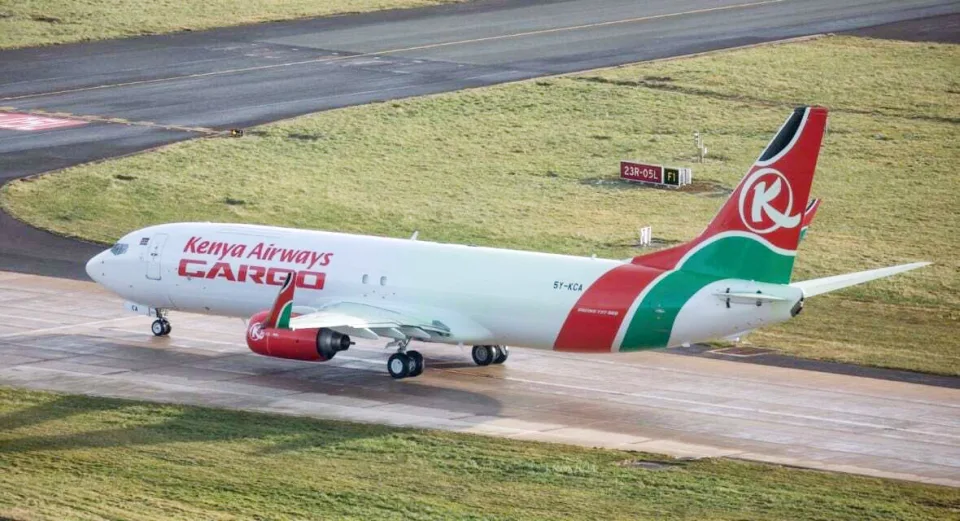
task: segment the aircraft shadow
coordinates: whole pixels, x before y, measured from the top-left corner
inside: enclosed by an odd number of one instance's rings
[[[177,392],[153,397],[162,402],[182,396],[184,402],[206,404],[197,406],[159,405],[160,411],[134,400],[96,397],[98,378],[91,378],[82,395],[59,395],[49,400],[38,398],[35,404],[0,416],[0,431],[9,434],[19,430],[44,431],[43,424],[58,422],[80,415],[84,418],[66,422],[65,428],[76,432],[26,435],[9,439],[0,445],[0,453],[87,448],[109,448],[184,442],[255,440],[263,442],[262,453],[276,453],[322,447],[352,439],[385,436],[400,432],[400,428],[374,424],[321,420],[300,416],[239,411],[227,400],[209,396],[220,387],[229,394],[233,385],[241,383],[253,406],[240,404],[236,407],[253,408],[287,398],[297,399],[300,406],[314,404],[321,415],[327,399],[330,404],[374,411],[379,407],[411,405],[494,417],[502,409],[499,401],[484,394],[459,389],[440,378],[393,380],[384,369],[367,362],[356,368],[357,361],[317,363],[285,361],[239,352],[213,354],[209,351],[191,353],[188,348],[159,344],[163,339],[133,337],[135,342],[80,335],[50,335],[25,339],[17,345],[53,346],[66,351],[76,350],[66,360],[99,368],[112,364],[129,370],[120,374],[127,380],[144,374],[143,400],[152,401],[150,382],[168,377],[179,384]],[[473,366],[452,356],[426,359],[446,368]],[[192,379],[202,384],[193,389],[183,389]],[[86,386],[82,372],[70,375]],[[110,418],[109,423],[126,425],[106,427],[100,418]],[[263,396],[256,396],[256,387],[263,387]],[[378,353],[363,353],[378,361]],[[116,394],[104,388],[104,394]]]

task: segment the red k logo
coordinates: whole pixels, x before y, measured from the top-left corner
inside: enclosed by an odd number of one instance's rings
[[[772,168],[763,168],[754,172],[745,180],[739,196],[739,211],[742,221],[747,228],[758,234],[767,234],[782,228],[794,228],[800,224],[802,217],[800,212],[792,215],[794,202],[793,191],[791,186],[785,176],[780,172]]]
[[[256,341],[260,341],[264,339],[265,333],[262,324],[259,322],[251,324],[249,331],[249,336],[252,340]]]

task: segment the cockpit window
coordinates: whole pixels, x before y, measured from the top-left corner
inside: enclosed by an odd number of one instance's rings
[[[116,255],[120,255],[126,252],[128,248],[128,244],[124,243],[117,243],[112,246],[110,250],[112,254]]]

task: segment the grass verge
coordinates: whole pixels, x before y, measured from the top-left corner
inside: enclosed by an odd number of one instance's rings
[[[80,1],[34,0],[30,1],[0,0],[0,49],[67,43],[190,30],[197,30],[261,22],[362,12],[396,8],[407,8],[457,2],[461,0],[280,0],[211,0],[199,1],[183,0],[138,2],[130,0],[84,0]]]
[[[203,139],[175,145],[150,153],[76,168],[5,186],[1,204],[18,218],[59,233],[108,242],[134,228],[156,223],[187,220],[253,222],[403,237],[418,229],[425,239],[618,258],[636,255],[637,228],[651,224],[657,239],[684,241],[698,234],[795,104],[820,103],[833,109],[813,193],[826,201],[797,259],[797,280],[918,260],[935,261],[934,267],[811,300],[809,311],[790,323],[756,332],[751,340],[801,356],[955,375],[960,374],[960,239],[960,177],[955,173],[960,154],[956,139],[960,117],[960,46],[833,37],[814,41],[757,48],[332,111],[261,127],[242,139]],[[634,158],[683,166],[693,162],[693,131],[703,131],[710,153],[705,164],[693,164],[697,193],[656,190],[617,182],[617,159]]]
[[[649,454],[572,447],[430,431],[413,430],[212,409],[26,391],[0,387],[0,516],[16,520],[69,519],[193,520],[198,519],[630,519],[726,519],[881,520],[960,519],[960,490],[956,489],[720,459],[677,461]]]

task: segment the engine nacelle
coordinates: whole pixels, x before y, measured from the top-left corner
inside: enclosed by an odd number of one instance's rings
[[[294,330],[286,329],[264,328],[262,324],[267,318],[269,310],[255,314],[251,319],[247,329],[246,340],[249,348],[255,353],[266,356],[307,361],[325,361],[334,357],[337,352],[348,349],[352,343],[350,337],[325,328],[321,329],[304,329]]]

